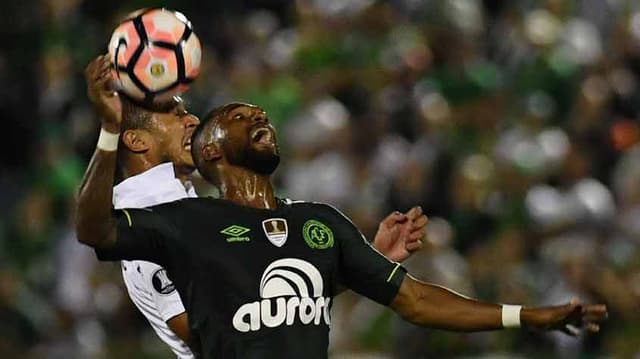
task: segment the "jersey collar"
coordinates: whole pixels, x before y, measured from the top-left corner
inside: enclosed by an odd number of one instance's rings
[[[112,200],[115,209],[130,208],[143,208],[174,201],[185,198],[197,196],[192,186],[186,186],[175,176],[173,163],[163,163],[135,176],[129,177],[113,188],[113,196]]]

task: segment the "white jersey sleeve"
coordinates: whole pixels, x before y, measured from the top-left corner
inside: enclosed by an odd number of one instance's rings
[[[166,322],[176,316],[185,312],[181,299],[174,285],[168,277],[165,269],[154,263],[143,261],[122,261],[122,271],[124,282],[131,300],[146,318],[160,339],[170,346],[171,350],[181,359],[190,359],[195,357],[188,347],[169,327]]]
[[[180,314],[184,313],[185,309],[183,305],[180,297],[174,285],[168,277],[165,269],[154,264],[152,266],[157,266],[150,275],[145,276],[145,280],[147,281],[147,288],[152,288],[152,295],[159,315],[165,322]]]

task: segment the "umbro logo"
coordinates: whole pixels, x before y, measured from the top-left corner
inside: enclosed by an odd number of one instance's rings
[[[250,241],[250,237],[244,235],[250,231],[248,228],[237,225],[232,225],[220,231],[220,233],[229,236],[226,241],[230,243],[235,242],[246,242]]]

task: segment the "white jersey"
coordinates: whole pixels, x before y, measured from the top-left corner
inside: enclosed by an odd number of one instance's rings
[[[185,312],[181,299],[174,285],[169,279],[165,270],[159,265],[145,261],[122,261],[122,275],[129,295],[132,301],[149,322],[156,333],[171,349],[180,358],[194,358],[193,354],[188,347],[165,323],[172,318]],[[176,179],[172,163],[166,163],[154,167],[136,176],[128,178],[113,188],[113,204],[116,209],[127,208],[144,208],[185,198],[197,196],[193,187],[186,188],[180,180]]]

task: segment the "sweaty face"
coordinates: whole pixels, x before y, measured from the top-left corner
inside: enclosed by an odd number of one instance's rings
[[[178,100],[171,108],[163,112],[154,112],[155,120],[155,125],[152,130],[155,143],[155,147],[163,161],[168,161],[173,162],[176,168],[181,172],[188,173],[194,170],[195,166],[191,153],[191,136],[196,127],[199,123],[199,119],[187,111],[182,101]]]
[[[262,174],[270,174],[274,172],[280,161],[275,128],[270,124],[265,112],[260,107],[249,105],[240,105],[227,112],[219,122],[214,131],[214,136],[222,145],[222,150],[226,159],[230,164],[247,168]]]

